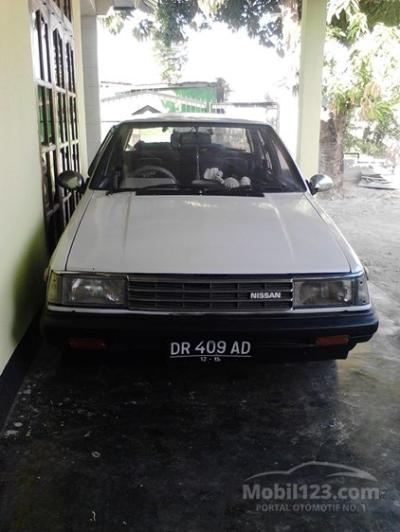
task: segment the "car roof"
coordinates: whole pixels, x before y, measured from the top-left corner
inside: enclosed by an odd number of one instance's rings
[[[270,125],[265,122],[238,118],[226,117],[220,114],[194,113],[191,114],[187,113],[162,113],[158,114],[155,114],[151,116],[139,115],[133,119],[122,121],[121,124],[156,123],[156,124],[163,123],[189,123],[220,124],[251,125],[271,127]]]

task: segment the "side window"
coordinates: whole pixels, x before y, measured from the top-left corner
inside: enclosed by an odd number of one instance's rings
[[[124,125],[122,126],[115,126],[111,128],[104,141],[95,159],[96,163],[91,169],[93,173],[91,184],[91,188],[103,188],[110,185],[110,180],[115,178],[116,173],[121,173],[123,165],[123,160],[124,148],[127,146],[131,131],[129,127]]]
[[[115,126],[111,127],[111,128],[102,142],[99,149],[89,167],[88,172],[89,177],[92,177],[95,170],[106,148],[112,137],[115,130]]]
[[[259,134],[263,142],[263,149],[269,158],[273,175],[287,191],[304,191],[305,187],[297,170],[290,156],[280,141],[278,136],[273,132],[269,133],[267,129],[260,130]]]

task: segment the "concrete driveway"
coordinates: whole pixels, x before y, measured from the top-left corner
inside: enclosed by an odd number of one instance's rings
[[[196,364],[184,367],[137,367],[120,360],[95,363],[63,364],[54,350],[43,346],[21,389],[1,438],[0,530],[10,532],[17,531],[44,532],[97,530],[107,532],[126,531],[278,531],[398,531],[400,519],[400,365],[400,305],[380,286],[372,286],[381,322],[380,330],[370,343],[358,345],[346,361],[259,366],[209,365]],[[308,485],[307,498],[293,497],[295,484],[302,495]],[[273,492],[275,483],[287,491]],[[254,474],[273,473],[250,479]]]

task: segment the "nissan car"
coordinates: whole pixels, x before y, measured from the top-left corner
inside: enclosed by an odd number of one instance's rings
[[[42,318],[42,330],[47,339],[65,352],[125,351],[134,360],[149,359],[161,354],[166,360],[219,361],[226,359],[271,361],[345,358],[358,342],[367,342],[378,328],[378,320],[371,304],[365,270],[345,238],[314,198],[316,193],[328,190],[333,184],[329,177],[318,174],[305,180],[272,126],[259,122],[198,114],[190,115],[155,115],[122,122],[110,130],[92,163],[86,178],[73,171],[65,171],[56,178],[59,186],[82,194],[81,200],[59,242],[48,267],[47,301]]]

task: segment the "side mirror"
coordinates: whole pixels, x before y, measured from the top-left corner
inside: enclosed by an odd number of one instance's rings
[[[310,190],[313,195],[319,192],[324,192],[329,190],[334,187],[333,181],[329,176],[322,174],[317,174],[312,176],[309,182]]]
[[[62,172],[57,176],[56,181],[57,185],[61,187],[70,191],[80,191],[84,188],[85,181],[84,177],[79,173],[75,171],[71,170],[67,170]]]

